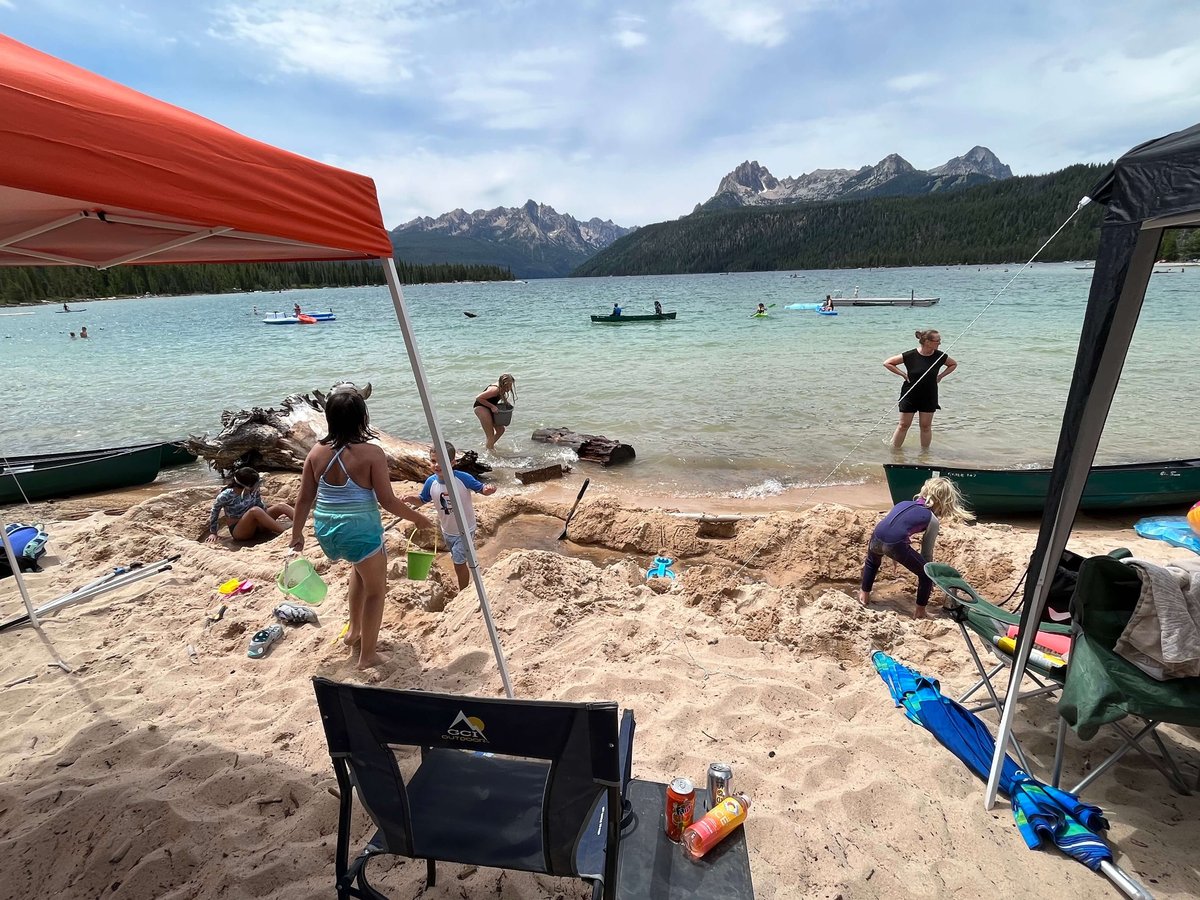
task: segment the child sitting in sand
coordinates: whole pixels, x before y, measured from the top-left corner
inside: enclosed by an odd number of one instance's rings
[[[294,509],[289,504],[279,503],[267,507],[261,497],[259,489],[261,475],[252,467],[242,467],[236,470],[229,486],[218,494],[210,512],[207,542],[218,542],[220,512],[225,512],[230,533],[235,540],[242,541],[250,540],[261,531],[273,536],[281,534],[286,529],[278,522],[282,518],[293,519]]]
[[[379,664],[376,648],[382,618],[387,576],[385,544],[380,507],[423,528],[433,528],[432,523],[393,494],[384,449],[368,442],[377,435],[369,428],[369,416],[364,398],[351,384],[337,386],[326,399],[325,413],[329,433],[314,446],[305,459],[290,548],[300,553],[305,543],[303,528],[311,510],[314,514],[314,533],[323,551],[332,560],[344,559],[352,564],[348,591],[349,627],[344,640],[349,647],[359,647],[359,670]]]
[[[914,618],[924,618],[933,583],[924,572],[924,564],[933,560],[933,553],[940,522],[970,521],[974,517],[964,505],[961,493],[953,481],[943,477],[935,477],[926,481],[914,499],[896,504],[872,532],[863,572],[859,600],[865,607],[869,602],[873,585],[884,555],[897,561],[918,576],[918,585]],[[910,545],[910,539],[917,533],[924,533],[920,553]]]
[[[445,542],[451,553],[460,591],[466,588],[470,582],[470,572],[467,562],[466,542],[459,529],[453,514],[452,502],[444,480],[438,458],[431,447],[430,456],[434,474],[425,481],[421,493],[404,499],[416,505],[434,502],[437,510],[439,523]],[[476,524],[476,517],[470,492],[476,492],[486,496],[496,493],[495,485],[486,485],[468,473],[454,470],[453,475],[456,482],[454,493],[461,503],[468,529],[473,540]],[[445,448],[452,465],[456,457],[456,450],[450,442],[446,442]]]

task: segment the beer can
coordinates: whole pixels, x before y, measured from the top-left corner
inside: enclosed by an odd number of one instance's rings
[[[707,782],[708,804],[710,809],[715,807],[724,799],[732,794],[732,768],[728,763],[714,762],[709,765],[707,772]]]
[[[665,823],[665,832],[669,839],[676,843],[680,842],[684,831],[693,822],[695,803],[695,791],[692,783],[688,778],[679,777],[670,782],[666,794]]]

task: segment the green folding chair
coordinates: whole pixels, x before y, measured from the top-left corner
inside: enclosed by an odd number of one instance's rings
[[[1114,652],[1114,645],[1130,619],[1142,590],[1138,570],[1106,556],[1087,558],[1081,566],[1073,607],[1073,641],[1067,673],[1058,705],[1060,716],[1053,782],[1057,786],[1060,775],[1063,747],[1068,726],[1083,740],[1090,740],[1102,725],[1110,725],[1122,735],[1124,743],[1071,790],[1078,794],[1131,750],[1137,750],[1156,766],[1179,792],[1189,794],[1191,788],[1200,789],[1200,775],[1190,787],[1156,728],[1164,723],[1200,728],[1200,678],[1156,680]],[[1140,727],[1134,732],[1119,720],[1129,716],[1141,721]],[[1158,755],[1149,752],[1141,743],[1148,738],[1157,746]]]

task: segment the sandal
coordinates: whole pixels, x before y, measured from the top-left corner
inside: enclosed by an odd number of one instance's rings
[[[248,650],[248,657],[254,659],[260,659],[267,655],[271,646],[283,638],[284,630],[282,626],[277,624],[273,624],[253,634]]]
[[[309,623],[320,625],[316,611],[310,607],[287,603],[282,603],[273,609],[273,615],[284,624],[300,626]]]

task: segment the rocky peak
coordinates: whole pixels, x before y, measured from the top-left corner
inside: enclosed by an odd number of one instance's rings
[[[879,177],[893,177],[917,172],[915,168],[898,154],[893,153],[888,155],[874,167],[874,176]]]
[[[1013,177],[1011,168],[1000,161],[988,148],[977,145],[962,156],[953,158],[943,165],[929,170],[929,174],[937,176],[977,174],[999,180]]]
[[[758,193],[776,189],[779,185],[778,180],[763,166],[756,161],[745,161],[722,179],[717,192],[721,193],[727,191],[737,192],[739,187],[754,193]]]

